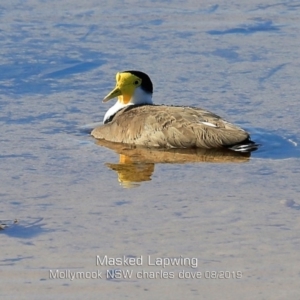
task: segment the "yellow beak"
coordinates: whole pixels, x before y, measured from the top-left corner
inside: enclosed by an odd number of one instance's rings
[[[102,101],[103,102],[107,102],[112,99],[122,95],[122,93],[121,89],[117,86],[107,95],[106,95]]]

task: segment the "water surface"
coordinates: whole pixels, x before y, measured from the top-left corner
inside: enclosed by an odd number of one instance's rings
[[[214,3],[194,1],[110,1],[106,3],[90,0],[79,3],[64,1],[13,0],[1,4],[0,47],[1,58],[0,73],[1,175],[0,192],[1,199],[0,218],[1,224],[0,291],[1,299],[99,298],[120,299],[129,298],[200,299],[299,299],[299,123],[299,56],[299,5],[297,1],[229,1]],[[154,84],[154,101],[158,103],[204,107],[245,128],[262,147],[249,157],[227,161],[205,154],[200,161],[178,161],[177,155],[167,162],[156,155],[154,161],[129,161],[114,150],[101,146],[82,129],[88,124],[101,121],[108,107],[100,101],[114,85],[115,72],[135,68],[150,74]],[[133,278],[71,279],[61,273],[61,278],[51,278],[49,270],[72,271],[92,272],[121,269],[134,271]],[[143,266],[96,266],[96,256],[144,258]],[[149,255],[153,258],[197,258],[196,269],[187,264],[171,266],[152,265],[145,259]],[[141,171],[147,174],[147,180],[133,180],[124,186],[118,175],[122,162],[132,163],[128,170],[136,174]],[[141,272],[174,272],[174,278],[137,278],[136,273]],[[178,278],[182,270],[189,273],[202,272],[202,279]],[[220,273],[230,271],[229,279],[220,279]],[[219,279],[212,279],[213,274],[218,274]]]

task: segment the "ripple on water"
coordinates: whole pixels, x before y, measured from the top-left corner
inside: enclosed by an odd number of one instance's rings
[[[262,145],[257,151],[253,153],[253,157],[268,159],[278,159],[299,158],[300,156],[299,143],[296,136],[282,136],[273,132],[268,131],[264,129],[251,129],[251,138],[258,143]]]

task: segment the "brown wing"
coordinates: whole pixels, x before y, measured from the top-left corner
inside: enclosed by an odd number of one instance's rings
[[[91,133],[96,139],[103,139],[114,142],[142,145],[149,147],[180,148],[219,148],[225,146],[231,146],[246,140],[249,136],[247,132],[240,128],[223,120],[218,116],[210,112],[198,108],[154,105],[141,106],[124,109],[117,113],[112,122],[96,128]]]

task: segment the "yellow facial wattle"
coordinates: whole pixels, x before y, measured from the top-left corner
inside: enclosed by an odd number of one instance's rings
[[[116,85],[114,89],[103,99],[103,102],[106,102],[116,97],[118,97],[118,101],[123,102],[121,103],[125,104],[129,103],[133,95],[136,88],[140,86],[142,82],[141,78],[138,77],[128,72],[120,72],[116,74]]]

